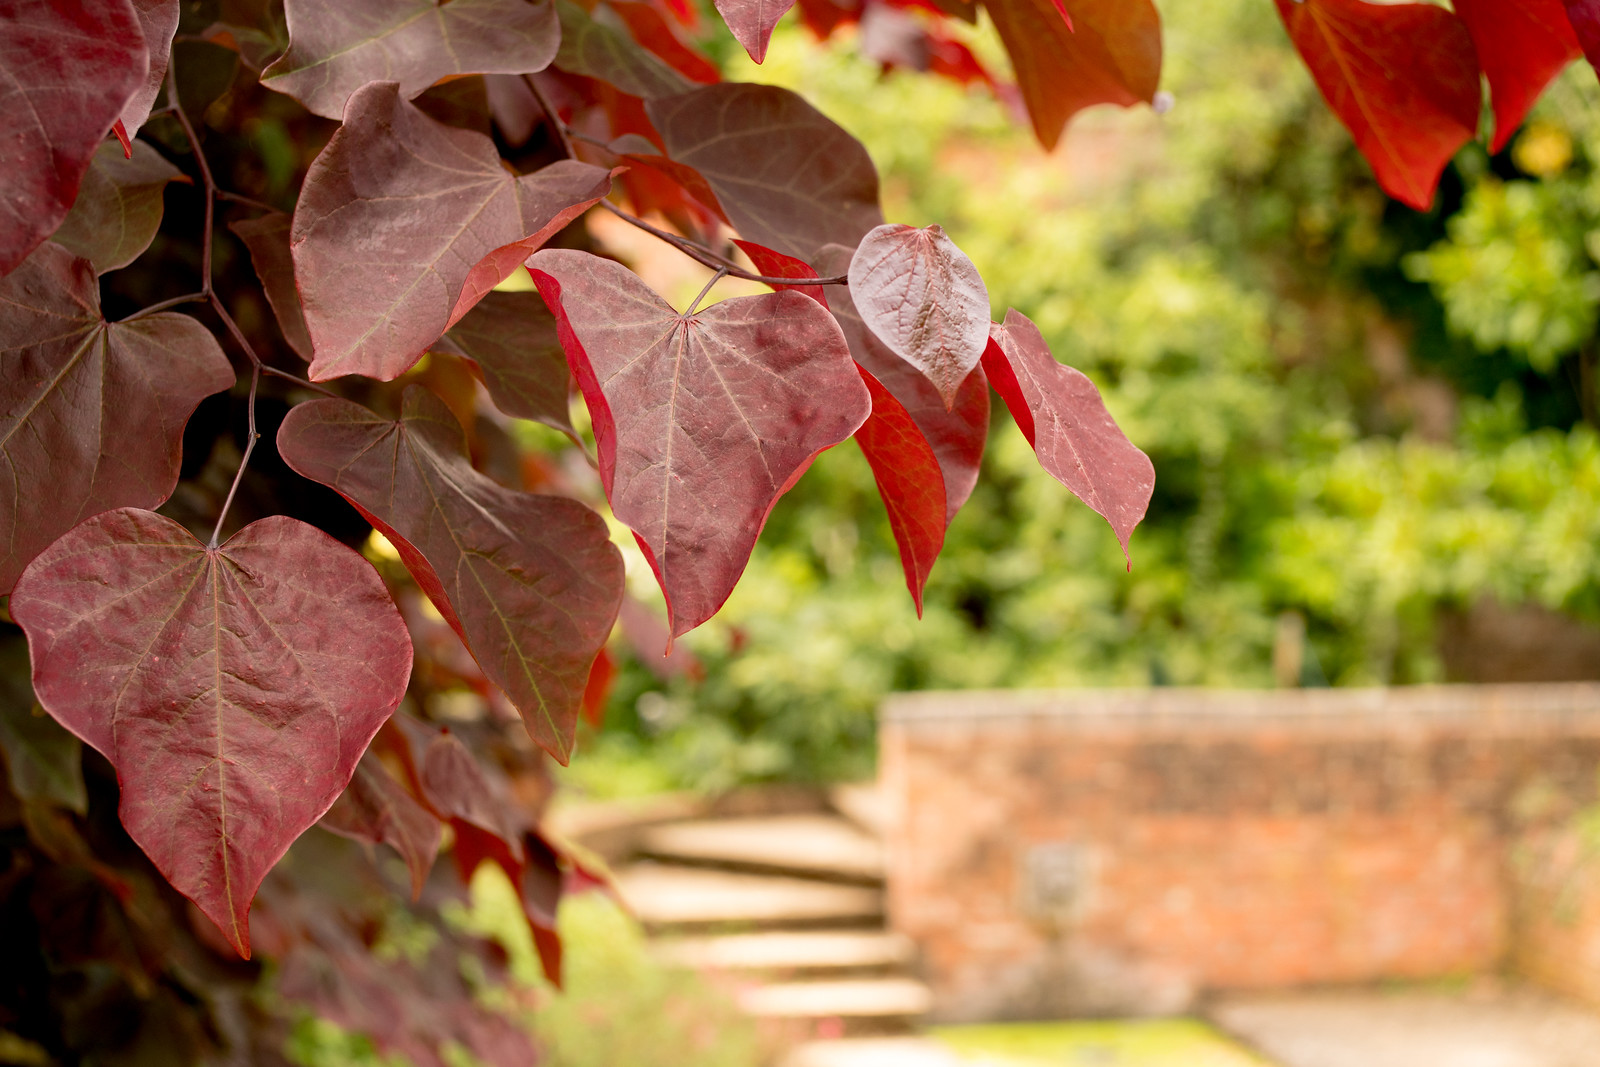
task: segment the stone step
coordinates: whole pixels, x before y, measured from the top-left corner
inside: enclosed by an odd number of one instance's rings
[[[884,873],[883,844],[843,817],[827,814],[788,814],[754,818],[712,819],[677,822],[651,828],[641,835],[638,847],[641,855],[668,862],[753,872],[781,874],[863,885],[882,885]]]
[[[881,926],[884,916],[883,893],[878,889],[822,883],[794,878],[673,866],[641,861],[619,871],[615,882],[625,903],[641,923],[654,930],[738,926],[764,929]]]
[[[975,1067],[972,1060],[961,1057],[948,1047],[932,1039],[921,1037],[878,1037],[809,1041],[795,1047],[779,1061],[779,1067]]]
[[[931,1006],[931,993],[925,985],[909,978],[863,978],[777,983],[753,987],[740,992],[737,1003],[745,1013],[758,1018],[787,1019],[815,1019],[830,1018],[908,1022],[925,1014]]]
[[[915,954],[912,942],[900,935],[878,931],[825,931],[771,932],[669,940],[658,943],[653,951],[664,961],[690,968],[775,974],[862,972],[887,971],[909,966]]]

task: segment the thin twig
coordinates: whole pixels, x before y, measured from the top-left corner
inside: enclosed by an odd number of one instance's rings
[[[210,297],[208,293],[201,291],[167,299],[140,309],[120,321],[124,323],[134,321],[160,312],[185,303],[204,301]]]
[[[263,366],[258,361],[253,365],[251,385],[247,402],[248,436],[244,452],[229,491],[219,512],[208,546],[211,550],[217,549],[221,530],[259,437],[256,421],[256,397]]]
[[[727,268],[722,268],[710,279],[684,312],[685,317],[692,316],[701,302],[714,286],[729,273]]]
[[[573,143],[567,128],[560,118],[554,106],[540,88],[531,74],[524,74],[523,79],[543,112],[548,122],[558,138],[567,157],[573,159],[577,158]]]
[[[600,200],[599,205],[625,221],[659,238],[710,268],[725,271],[728,276],[770,285],[798,286],[811,285],[848,285],[848,275],[805,277],[799,278],[756,274],[740,267],[735,263],[696,242],[655,226],[625,211],[608,201]]]
[[[212,289],[212,246],[214,242],[213,227],[217,186],[195,129],[181,106],[177,88],[175,67],[169,61],[168,106],[185,133],[201,174],[205,199],[204,218],[204,239],[202,259],[202,292],[209,297]]]
[[[244,206],[266,211],[279,211],[273,205],[239,194],[220,189],[214,190],[214,195],[219,199],[239,204]]]
[[[338,398],[339,394],[319,384],[268,365],[262,365],[263,372],[294,383],[302,387],[316,391],[330,397]]]

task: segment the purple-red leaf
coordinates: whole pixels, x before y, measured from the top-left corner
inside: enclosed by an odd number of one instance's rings
[[[1096,387],[1084,374],[1055,360],[1035,325],[1018,311],[1009,310],[1003,324],[992,327],[992,343],[984,355],[984,369],[1046,470],[1112,525],[1126,557],[1130,534],[1144,516],[1154,489],[1154,469],[1148,457],[1129,441],[1107,411]]]
[[[76,203],[50,239],[74,254],[90,260],[99,275],[128,265],[148,248],[158,229],[164,212],[164,190],[168,182],[190,180],[147,143],[135,142],[127,155],[115,141],[102,141],[82,182]]]
[[[1446,9],[1428,4],[1376,4],[1361,0],[1275,0],[1291,38],[1328,103],[1349,130],[1386,193],[1418,210],[1429,209],[1440,173],[1456,151],[1476,134],[1481,102],[1478,61],[1470,34],[1462,21]]]
[[[710,618],[732,591],[772,507],[821,451],[849,437],[870,414],[870,397],[851,363],[845,338],[826,309],[798,293],[778,292],[724,301],[690,315],[680,315],[624,266],[576,251],[544,250],[529,260],[529,269],[556,317],[563,345],[592,414],[603,485],[617,518],[632,528],[664,591],[674,638]]]
[[[402,99],[394,82],[367,84],[351,97],[344,124],[311,166],[293,221],[291,239],[294,267],[313,350],[310,374],[317,381],[351,373],[389,380],[408,370],[451,324],[541,244],[610,190],[607,171],[574,161],[562,161],[519,179],[505,169],[491,139],[479,133],[445,126]]]
[[[600,80],[629,95],[646,99],[673,96],[689,90],[694,83],[635,41],[622,19],[603,4],[596,4],[593,15],[569,0],[553,0],[560,23],[560,47],[552,65],[560,70]]]
[[[248,911],[258,884],[297,836],[319,819],[343,791],[370,740],[404,695],[412,658],[410,638],[377,573],[358,554],[304,523],[281,516],[255,521],[219,548],[207,548],[175,522],[150,512],[124,508],[95,517],[73,529],[34,561],[17,585],[9,606],[30,640],[37,697],[50,714],[116,766],[121,787],[120,819],[172,886],[194,901],[242,956],[249,957]]]
[[[858,368],[872,396],[873,413],[854,436],[873,471],[898,547],[907,584],[920,619],[923,608],[923,589],[943,544],[947,526],[946,491],[937,456],[903,405],[864,368]]]
[[[132,0],[148,55],[148,66],[144,82],[133,94],[118,116],[126,137],[134,138],[147,120],[156,100],[161,93],[170,61],[171,48],[180,17],[180,0]]]
[[[403,418],[392,422],[346,400],[317,400],[297,406],[284,421],[278,439],[281,455],[296,472],[341,492],[394,544],[417,581],[468,646],[487,677],[502,689],[521,713],[533,739],[564,764],[570,758],[575,726],[591,664],[608,636],[623,593],[623,565],[600,517],[575,500],[506,490],[472,468],[466,457],[463,430],[443,402],[425,389],[413,385],[405,393]]]
[[[326,829],[352,839],[372,844],[387,844],[395,849],[406,863],[411,876],[413,899],[419,897],[442,840],[442,823],[397,782],[378,758],[369,752],[359,762],[348,786],[322,818],[320,824]]]
[[[1563,0],[1568,19],[1585,57],[1595,69],[1600,70],[1600,0]]]
[[[758,273],[771,277],[803,279],[819,277],[817,273],[806,261],[780,253],[750,241],[734,238],[734,242],[750,259]],[[826,308],[830,307],[822,285],[784,285],[773,283],[773,289],[792,289],[812,298]]]
[[[891,351],[862,323],[847,287],[835,287],[830,296],[830,306],[849,343],[854,359],[867,370],[901,403],[937,456],[943,477],[946,500],[946,524],[953,519],[976,485],[988,430],[989,410],[989,387],[980,368],[975,368],[958,390],[953,408],[947,409],[942,396],[926,376]],[[821,275],[835,275],[847,269],[852,257],[851,249],[830,245],[816,259]]]
[[[1547,85],[1570,61],[1582,54],[1561,0],[1454,0],[1454,11],[1467,27],[1489,85],[1495,120],[1491,152],[1500,152]]]
[[[295,98],[316,114],[336,119],[345,117],[347,102],[364,84],[392,80],[406,99],[414,98],[443,77],[475,73],[524,74],[543,70],[555,56],[560,33],[555,13],[548,0],[381,0],[285,0],[291,47],[262,73],[262,85]]]
[[[281,212],[270,212],[256,218],[231,222],[228,228],[246,244],[254,268],[286,342],[303,359],[309,361],[312,356],[312,347],[296,285],[290,244],[291,216]]]
[[[0,593],[9,592],[24,566],[55,539],[89,515],[123,506],[154,507],[168,499],[178,479],[183,427],[200,400],[233,384],[235,375],[212,335],[195,319],[175,313],[156,314],[125,323],[106,323],[99,311],[99,286],[90,263],[48,243],[0,282],[0,545]]]
[[[148,59],[137,14],[129,0],[0,0],[0,276],[12,271],[60,224],[75,200],[83,177],[97,148],[147,75]]]
[[[743,46],[755,63],[763,62],[773,30],[784,14],[793,6],[794,0],[714,0],[714,4],[737,41]]]
[[[707,180],[740,236],[782,253],[808,260],[824,245],[835,242],[853,248],[864,234],[884,221],[878,205],[878,176],[862,144],[794,93],[774,86],[727,83],[702,88],[680,96],[649,101],[646,108],[671,159],[693,168]]]
[[[508,415],[540,422],[578,439],[570,420],[568,385],[571,377],[551,312],[536,292],[491,292],[446,333],[434,349],[467,358],[476,366],[495,405]]]
[[[982,357],[988,339],[989,301],[987,290],[972,262],[936,224],[923,229],[902,225],[884,225],[876,228],[860,242],[849,267],[849,287],[856,310],[866,325],[892,351],[927,376],[939,392],[948,410],[954,407],[958,391]]]

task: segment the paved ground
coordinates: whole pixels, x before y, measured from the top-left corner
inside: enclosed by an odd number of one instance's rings
[[[1527,989],[1480,986],[1461,992],[1420,991],[1327,993],[1239,997],[1222,1000],[1211,1013],[1218,1023],[1287,1067],[1595,1067],[1600,1064],[1600,1016],[1548,995]]]

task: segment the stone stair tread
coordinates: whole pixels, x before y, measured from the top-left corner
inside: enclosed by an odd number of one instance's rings
[[[900,935],[878,931],[818,931],[796,932],[773,931],[769,932],[680,939],[659,943],[657,954],[667,962],[689,967],[725,970],[767,971],[843,970],[905,966],[915,954],[912,942]]]
[[[739,1005],[746,1014],[767,1018],[817,1018],[840,1017],[906,1018],[924,1015],[931,1007],[931,992],[920,982],[906,978],[865,978],[787,982],[757,986],[741,991],[738,998]]]
[[[642,861],[621,870],[615,878],[620,895],[637,918],[647,926],[732,924],[775,925],[827,922],[850,923],[881,921],[884,911],[882,892],[878,889],[822,883],[789,877],[680,867]]]
[[[884,873],[883,844],[846,819],[831,814],[809,813],[759,817],[694,820],[664,824],[646,831],[641,837],[641,852],[659,859],[761,869],[880,882]]]

